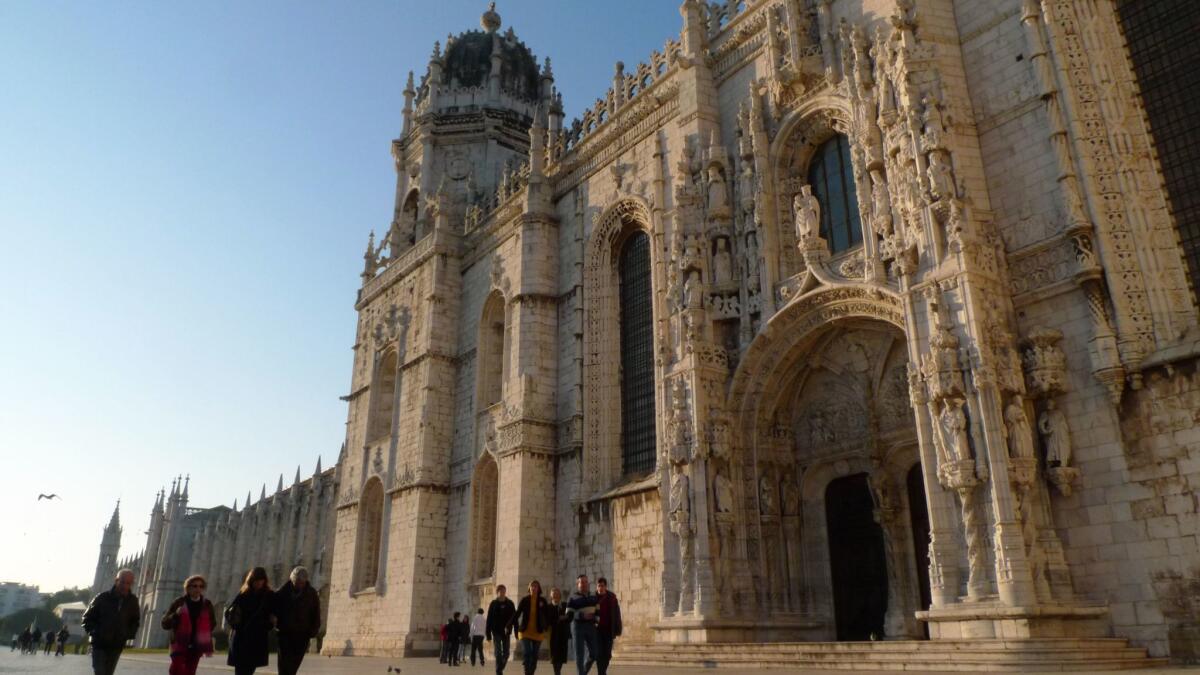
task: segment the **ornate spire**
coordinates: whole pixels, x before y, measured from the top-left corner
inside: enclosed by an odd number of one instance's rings
[[[188,498],[188,489],[190,482],[190,473],[185,478],[183,490],[182,495],[185,500]]]
[[[298,463],[296,470],[293,485],[298,485],[300,481],[300,466]]]
[[[322,463],[321,458],[319,455],[316,465],[315,471],[315,475],[320,475],[322,471]]]
[[[496,2],[490,2],[488,10],[481,15],[480,22],[481,27],[488,33],[494,33],[499,30],[502,24],[501,16],[495,11],[496,7]]]
[[[277,494],[281,492],[282,492],[283,488],[282,477],[282,472],[279,476],[277,484],[276,492]]]
[[[120,500],[118,499],[109,523],[105,530],[111,530],[120,529],[119,512]]]

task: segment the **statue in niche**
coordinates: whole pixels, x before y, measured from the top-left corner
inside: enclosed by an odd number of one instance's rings
[[[698,270],[693,269],[688,271],[688,277],[685,283],[684,288],[685,307],[688,309],[699,309],[703,307],[703,289]]]
[[[951,461],[960,462],[972,460],[967,433],[967,421],[963,409],[964,401],[959,398],[949,398],[944,403],[939,418],[944,448],[949,453]]]
[[[773,483],[768,477],[762,476],[759,481],[760,512],[764,515],[774,515],[778,513]]]
[[[1050,397],[1046,403],[1046,407],[1038,419],[1038,428],[1041,433],[1045,443],[1047,454],[1047,465],[1051,467],[1067,467],[1071,466],[1072,452],[1070,432],[1066,415],[1058,408],[1054,399]]]
[[[732,514],[734,502],[733,495],[732,484],[730,480],[725,474],[723,470],[718,469],[713,480],[713,485],[715,508],[716,514]]]
[[[892,213],[886,185],[881,171],[872,171],[870,175],[872,184],[872,211],[877,231],[884,236],[890,236],[893,231]]]
[[[690,519],[690,482],[682,464],[678,463],[674,465],[674,471],[671,484],[669,507],[672,521],[682,526],[686,526]]]
[[[719,166],[713,165],[708,168],[707,192],[708,196],[708,211],[710,215],[727,215],[729,210],[727,187],[725,179]]]
[[[749,162],[744,162],[739,177],[740,204],[744,214],[752,214],[754,207],[754,185],[755,179],[753,165]]]
[[[877,513],[877,519],[881,522],[889,519],[897,510],[897,500],[894,487],[884,468],[880,459],[876,457],[871,459],[872,471],[868,473],[868,483]]]
[[[1010,457],[1026,459],[1033,458],[1035,454],[1033,446],[1032,431],[1020,397],[1015,395],[1005,410],[1004,417],[1006,424]]]
[[[676,309],[679,303],[679,271],[675,265],[667,265],[667,276],[666,283],[668,300],[672,310]]]
[[[922,118],[924,129],[924,134],[930,147],[941,147],[944,131],[944,122],[942,114],[939,108],[939,100],[931,93],[927,93],[922,100],[924,109]]]
[[[726,238],[722,237],[717,240],[717,249],[713,256],[713,272],[714,282],[718,284],[723,284],[732,280],[732,262]]]
[[[798,488],[795,482],[789,474],[784,479],[781,485],[781,509],[784,516],[794,516],[799,513],[800,497]]]
[[[927,171],[931,196],[934,201],[953,198],[955,194],[955,183],[952,169],[944,151],[936,150],[929,153],[929,165]]]
[[[818,236],[820,225],[820,204],[816,197],[811,194],[811,185],[804,185],[793,199],[793,205],[795,217],[795,225],[798,242],[805,243]]]

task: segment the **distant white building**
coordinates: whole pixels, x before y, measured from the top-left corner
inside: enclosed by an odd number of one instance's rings
[[[87,604],[83,602],[59,603],[52,612],[67,626],[71,636],[69,642],[73,644],[80,641],[84,634],[81,623],[83,614],[87,608]],[[54,628],[57,629],[62,627],[60,625]]]
[[[34,585],[27,585],[14,582],[0,582],[0,617],[4,617],[23,609],[39,606],[42,602],[42,597],[39,591],[39,587]]]

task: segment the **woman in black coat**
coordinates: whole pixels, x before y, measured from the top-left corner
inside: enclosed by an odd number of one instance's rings
[[[568,641],[570,637],[572,614],[563,600],[561,590],[557,588],[552,588],[550,595],[549,611],[553,620],[550,627],[550,648],[551,662],[555,675],[561,675],[562,666],[568,659]]]
[[[265,568],[257,567],[249,572],[238,594],[225,610],[225,618],[231,633],[227,664],[234,667],[236,675],[253,675],[255,668],[268,665],[268,635],[273,623],[272,608],[272,594]]]

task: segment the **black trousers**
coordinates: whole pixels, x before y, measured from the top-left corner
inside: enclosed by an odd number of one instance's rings
[[[118,661],[124,646],[112,647],[104,647],[92,646],[92,663],[94,675],[113,675]]]
[[[296,675],[308,649],[310,640],[307,638],[279,633],[279,649],[277,659],[277,668],[279,675]]]
[[[484,664],[484,649],[483,651],[484,636],[477,635],[471,637],[471,664],[475,666],[476,654],[478,654],[479,662],[480,666]]]

